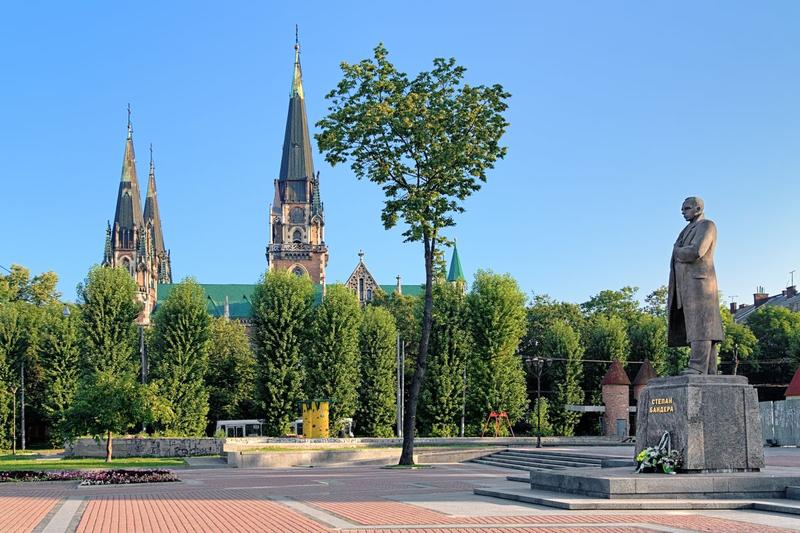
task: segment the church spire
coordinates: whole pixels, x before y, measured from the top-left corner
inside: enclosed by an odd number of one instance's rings
[[[135,228],[143,229],[144,225],[141,206],[141,196],[137,176],[135,162],[135,155],[132,136],[132,126],[130,105],[128,105],[127,135],[115,214],[114,232],[119,231],[119,248],[135,249],[134,234]]]
[[[312,180],[314,176],[311,145],[302,84],[302,74],[300,62],[300,45],[296,33],[295,55],[288,113],[287,117],[279,180]],[[288,201],[283,194],[282,201]],[[301,192],[299,187],[295,192]],[[305,198],[300,201],[309,201]]]
[[[453,247],[453,251],[450,262],[449,271],[447,278],[448,282],[466,282],[463,272],[458,252],[456,243],[454,241]]]
[[[158,254],[165,251],[164,243],[156,192],[155,171],[154,165],[152,143],[150,146],[150,161],[148,187],[144,211],[144,222],[152,226],[152,237],[154,248],[154,252]]]
[[[150,233],[150,241],[153,248],[152,252],[153,258],[158,264],[156,270],[159,283],[171,283],[171,267],[169,263],[169,256],[165,247],[156,190],[155,169],[153,155],[153,148],[151,143],[150,148],[150,158],[148,188],[144,211],[144,221]]]

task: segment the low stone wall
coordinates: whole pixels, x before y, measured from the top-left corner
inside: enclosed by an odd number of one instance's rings
[[[781,446],[800,446],[800,399],[791,399],[783,401],[767,402],[759,402],[763,436],[766,443],[771,441]]]
[[[226,453],[228,465],[240,468],[285,468],[303,466],[370,465],[388,465],[398,463],[401,448],[364,448],[353,450],[322,449],[293,451],[257,452],[230,451]],[[499,449],[493,447],[480,449],[470,448],[415,448],[414,463],[421,464],[457,463],[495,453]]]
[[[320,439],[287,438],[265,437],[248,437],[246,438],[226,438],[224,446],[224,452],[243,451],[254,448],[275,447],[296,447],[301,451],[304,447],[323,448],[334,448],[349,447],[360,448],[402,446],[402,439],[396,438],[362,438],[342,439],[338,438]],[[536,437],[504,437],[500,438],[488,437],[456,437],[452,438],[415,438],[415,447],[454,445],[513,447],[518,446],[535,446],[537,441]],[[607,437],[587,436],[585,437],[542,437],[542,444],[549,447],[556,446],[600,446],[631,445],[623,442],[619,438]]]
[[[113,456],[118,458],[131,457],[186,457],[204,455],[221,455],[223,451],[223,440],[212,438],[114,438],[112,442]],[[65,456],[76,457],[105,457],[106,440],[102,439],[98,441],[91,438],[78,438],[74,442],[65,444]]]

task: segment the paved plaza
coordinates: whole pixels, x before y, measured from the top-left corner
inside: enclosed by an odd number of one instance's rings
[[[336,531],[359,532],[374,531],[384,533],[399,531],[458,533],[463,532],[647,532],[659,531],[750,532],[800,531],[800,516],[744,510],[734,511],[661,511],[657,512],[567,511],[473,495],[473,489],[505,483],[509,470],[473,464],[452,464],[417,470],[384,469],[372,466],[329,468],[260,469],[256,470],[224,468],[180,470],[181,482],[132,486],[78,487],[76,482],[9,484],[0,485],[0,532],[46,531],[153,531],[176,532],[201,531],[264,531],[308,533]],[[768,453],[768,462],[800,469],[800,453],[797,449]]]

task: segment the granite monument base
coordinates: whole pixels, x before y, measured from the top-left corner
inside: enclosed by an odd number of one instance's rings
[[[682,375],[651,380],[639,396],[636,430],[636,455],[644,448],[658,445],[664,431],[670,432],[672,448],[681,451],[682,463],[679,472],[690,473],[712,473],[757,472],[765,466],[758,399],[756,391],[744,376],[720,375]]]

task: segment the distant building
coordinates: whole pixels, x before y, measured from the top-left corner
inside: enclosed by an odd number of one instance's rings
[[[118,192],[113,226],[107,223],[103,262],[103,266],[118,266],[127,269],[136,282],[138,289],[137,298],[144,306],[137,322],[143,325],[149,324],[150,316],[157,302],[158,283],[172,283],[170,252],[165,247],[156,192],[155,170],[151,146],[150,155],[150,167],[148,187],[144,210],[141,207],[141,196],[137,175],[131,123],[129,109],[127,133],[121,177]]]
[[[757,292],[753,294],[753,305],[730,303],[730,311],[733,316],[736,323],[743,323],[747,321],[754,311],[762,307],[767,306],[775,306],[784,307],[794,312],[800,312],[800,296],[795,285],[791,285],[780,293],[772,296],[765,292],[763,287],[758,287]]]

